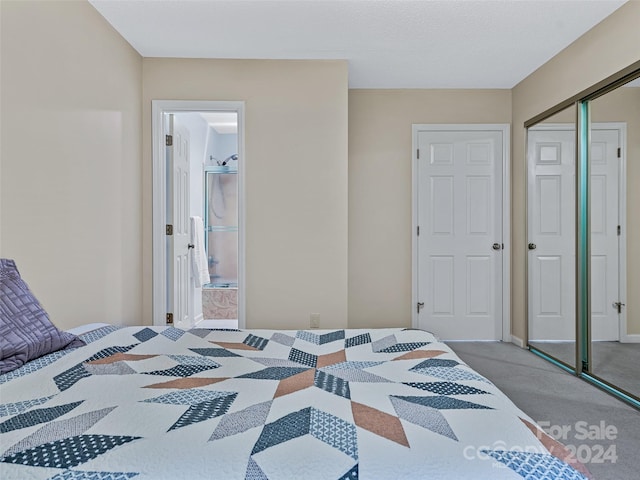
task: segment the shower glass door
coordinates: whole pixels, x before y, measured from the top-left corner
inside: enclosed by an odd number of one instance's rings
[[[210,287],[219,288],[236,288],[238,276],[238,220],[237,169],[232,166],[207,166],[205,170],[206,217],[205,221],[207,233],[206,238],[210,280]]]

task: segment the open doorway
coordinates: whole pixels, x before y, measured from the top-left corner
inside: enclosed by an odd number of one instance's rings
[[[154,158],[154,324],[161,325],[170,324],[182,328],[236,328],[244,326],[243,268],[244,264],[243,193],[243,102],[153,101]]]

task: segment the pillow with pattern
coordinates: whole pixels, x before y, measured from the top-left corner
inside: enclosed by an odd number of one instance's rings
[[[29,361],[55,351],[82,346],[86,343],[73,334],[61,331],[50,321],[48,315],[34,296],[25,282],[21,278],[14,261],[9,259],[0,259],[0,374],[9,372],[23,365]]]

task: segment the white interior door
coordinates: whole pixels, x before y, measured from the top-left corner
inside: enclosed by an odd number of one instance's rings
[[[417,131],[419,155],[417,162],[417,217],[419,228],[417,240],[418,271],[417,282],[418,310],[418,326],[448,340],[461,339],[495,340],[502,339],[502,187],[503,131],[453,130],[449,131]]]
[[[620,161],[617,150],[621,146],[619,129],[592,128],[591,135],[590,164],[591,239],[591,336],[593,341],[610,340],[619,340],[619,313],[614,303],[620,301],[619,286],[619,244],[618,227],[621,223],[619,219],[618,190]]]
[[[563,340],[575,341],[576,330],[575,323],[575,126],[568,124],[528,129],[528,205],[529,337],[529,341]]]
[[[529,300],[529,341],[576,341],[575,307],[575,127],[571,124],[550,124],[528,129],[528,182]],[[618,162],[619,130],[593,124],[591,150],[591,276],[592,340],[617,340],[619,333],[618,311],[612,305],[618,300],[619,278],[619,256],[617,231],[618,219]]]
[[[168,171],[168,185],[171,189],[168,198],[170,203],[168,223],[173,226],[173,234],[167,236],[169,244],[168,286],[169,292],[167,298],[172,304],[168,306],[168,311],[173,313],[174,326],[178,327],[187,328],[192,326],[192,313],[190,309],[191,288],[194,288],[191,276],[190,224],[189,209],[190,194],[189,133],[187,129],[180,125],[175,115],[169,115],[169,134],[172,139],[172,145],[167,147]]]

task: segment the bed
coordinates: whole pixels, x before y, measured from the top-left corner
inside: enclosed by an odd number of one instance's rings
[[[87,345],[58,351],[39,357],[0,377],[0,479],[131,479],[141,480],[182,479],[452,479],[589,479],[589,472],[572,458],[568,450],[545,433],[488,380],[471,369],[445,344],[428,332],[410,329],[333,330],[182,330],[170,327],[125,327],[105,326],[79,336]]]

